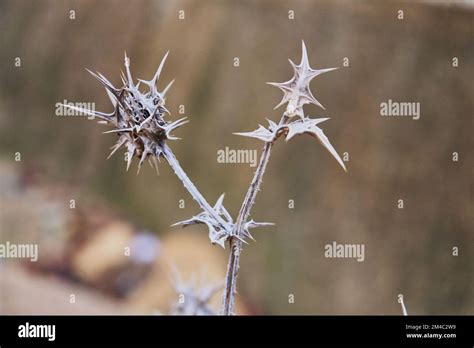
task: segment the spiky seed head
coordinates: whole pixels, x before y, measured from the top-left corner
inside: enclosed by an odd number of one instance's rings
[[[109,114],[103,113],[93,110],[85,110],[66,105],[65,106],[81,111],[88,115],[96,116],[101,119],[101,123],[111,125],[113,129],[103,133],[116,133],[118,137],[116,144],[111,147],[112,151],[109,156],[113,155],[118,149],[123,147],[126,149],[125,158],[128,170],[134,157],[139,158],[138,171],[147,158],[151,166],[156,166],[156,160],[162,153],[161,142],[165,140],[174,140],[179,139],[171,134],[171,132],[186,123],[186,117],[172,122],[164,118],[169,112],[165,105],[166,95],[174,81],[173,79],[161,92],[157,89],[157,84],[169,51],[168,51],[160,63],[156,72],[151,80],[139,80],[135,84],[130,69],[130,59],[125,52],[124,60],[125,72],[121,74],[122,86],[117,89],[104,75],[85,69],[105,87],[108,96],[114,108],[113,112]],[[148,89],[144,91],[139,84],[145,85]]]

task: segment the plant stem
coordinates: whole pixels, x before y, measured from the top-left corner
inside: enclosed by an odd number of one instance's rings
[[[267,142],[263,149],[260,161],[244,200],[241,207],[236,223],[234,232],[237,237],[242,236],[242,228],[249,215],[260,187],[270,155],[273,144],[273,142]],[[234,310],[237,277],[239,266],[240,254],[242,246],[242,240],[232,236],[229,242],[231,250],[230,251],[229,259],[225,284],[223,303],[221,313],[223,315],[234,315]]]
[[[175,173],[177,177],[181,180],[184,186],[190,194],[203,210],[207,211],[211,216],[219,222],[225,230],[229,230],[230,228],[226,222],[218,215],[214,209],[206,200],[193,183],[189,178],[179,163],[177,159],[171,149],[164,141],[160,141],[159,145],[160,145],[162,152],[163,157],[165,158]]]
[[[241,237],[243,224],[245,223],[249,215],[262,182],[266,167],[270,157],[272,147],[274,143],[285,131],[276,134],[271,142],[266,142],[262,152],[259,164],[253,178],[239,212],[235,226],[234,234],[238,237]],[[231,250],[229,256],[222,307],[221,312],[222,315],[234,315],[236,287],[242,244],[241,238],[232,237],[229,242]],[[282,116],[279,122],[279,126],[287,124],[290,119],[285,112]]]

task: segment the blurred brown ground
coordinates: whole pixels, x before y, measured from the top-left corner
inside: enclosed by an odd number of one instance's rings
[[[226,257],[209,244],[206,237],[193,228],[175,231],[159,239],[154,238],[146,231],[142,231],[106,209],[86,206],[69,210],[68,188],[44,183],[25,184],[21,173],[8,163],[0,162],[2,200],[1,204],[2,230],[1,242],[36,244],[39,246],[37,261],[10,259],[0,263],[0,314],[134,314],[169,313],[181,294],[178,287],[191,283],[197,291],[204,286],[220,286],[225,273]],[[218,290],[208,305],[217,312],[220,306],[222,290]],[[250,311],[242,302],[240,296],[236,299],[239,313],[246,314]]]
[[[339,70],[316,78],[312,83],[313,93],[328,111],[309,106],[306,113],[315,117],[332,117],[322,127],[339,153],[350,152],[347,175],[317,142],[304,136],[288,144],[277,144],[252,216],[256,220],[276,222],[276,227],[255,232],[256,241],[244,249],[238,290],[255,313],[279,314],[401,314],[396,294],[403,293],[410,314],[466,314],[474,312],[472,182],[473,46],[473,12],[470,8],[410,2],[348,1],[94,1],[66,2],[29,1],[1,1],[0,14],[2,78],[0,105],[0,135],[1,157],[26,172],[25,181],[60,182],[81,207],[105,206],[130,224],[157,232],[161,239],[179,232],[168,228],[169,224],[194,215],[198,209],[164,162],[159,178],[149,167],[136,177],[134,168],[126,174],[121,154],[104,161],[115,137],[101,135],[101,127],[85,119],[54,116],[55,104],[64,100],[96,102],[99,110],[110,111],[105,93],[83,68],[98,70],[118,84],[124,49],[131,58],[134,76],[148,79],[167,50],[171,50],[160,84],[163,88],[170,79],[177,78],[166,103],[176,119],[179,105],[184,104],[191,122],[179,131],[180,141],[171,144],[183,166],[210,202],[226,191],[226,208],[236,215],[254,170],[246,165],[223,165],[216,162],[216,151],[227,146],[237,149],[259,149],[262,144],[230,133],[255,129],[267,117],[277,120],[281,111],[272,111],[282,94],[264,82],[288,80],[292,71],[286,59],[300,60],[301,39],[305,39],[311,65],[316,68],[339,66]],[[387,99],[421,102],[421,120],[379,117],[379,104]],[[324,259],[324,245],[332,242],[365,243],[366,262]],[[219,267],[224,270],[228,253],[206,244],[207,230],[197,227],[205,251],[219,254]],[[13,67],[13,58],[19,56],[23,61],[20,69]],[[22,163],[12,162],[16,151],[22,152]],[[397,199],[404,198],[405,210],[396,209]],[[459,246],[460,257],[451,256],[452,246]],[[451,162],[452,152],[459,152],[460,162]],[[343,57],[350,57],[350,67],[342,68]],[[404,21],[396,19],[398,9],[404,9]],[[18,239],[35,232],[20,229]],[[76,9],[76,20],[69,20],[69,9]],[[233,57],[240,57],[240,68],[233,68]],[[459,68],[452,68],[452,57],[459,57]],[[178,20],[178,10],[185,10],[186,20]],[[186,209],[178,209],[179,199],[186,199]],[[288,10],[295,10],[295,21],[288,20]],[[295,209],[288,210],[288,199],[295,199]],[[288,304],[288,294],[295,294],[295,304]],[[200,264],[200,259],[188,261],[191,268]],[[62,239],[61,232],[49,238],[57,242]]]

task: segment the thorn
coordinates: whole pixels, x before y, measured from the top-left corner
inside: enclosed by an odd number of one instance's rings
[[[161,107],[164,111],[165,112],[169,115],[171,115],[170,111],[163,105],[159,105],[159,107]]]
[[[138,166],[137,175],[138,175],[142,166],[142,165],[148,154],[149,153],[145,150],[143,150],[142,155],[138,164]]]
[[[121,71],[120,77],[122,82],[122,83],[124,86],[127,85],[127,82],[124,74],[122,70]]]
[[[166,95],[166,94],[172,85],[174,84],[175,80],[174,78],[165,88],[161,93],[163,97],[163,99]]]
[[[153,155],[152,157],[151,155],[151,158],[153,162],[157,175],[161,174],[159,173],[158,162],[157,157]]]
[[[304,40],[302,40],[302,63],[304,59],[304,61],[308,61],[306,46]]]
[[[128,146],[127,157],[127,171],[129,170],[133,157],[135,153],[136,148],[134,144],[130,144],[129,142]]]
[[[153,84],[153,90],[156,90],[156,86],[155,85],[159,78],[161,74],[162,69],[167,58],[169,53],[169,50],[168,50],[162,59],[158,68],[153,78],[150,82],[154,83]]]
[[[105,90],[109,98],[109,99],[114,107],[118,106],[117,105],[117,101],[116,98],[117,98],[109,89],[105,88]]]
[[[135,127],[131,127],[129,128],[123,128],[115,129],[107,131],[105,131],[101,134],[117,133],[122,132],[133,132],[135,129]]]

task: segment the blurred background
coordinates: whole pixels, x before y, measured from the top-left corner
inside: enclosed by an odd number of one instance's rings
[[[1,243],[36,243],[39,247],[39,260],[0,260],[0,314],[172,313],[181,292],[177,282],[191,284],[198,293],[204,287],[218,286],[225,274],[228,251],[209,244],[206,227],[173,228],[169,225],[198,213],[199,209],[163,160],[159,176],[147,166],[136,176],[136,161],[127,173],[121,152],[105,160],[117,136],[100,134],[108,129],[82,117],[56,117],[56,102],[96,102],[96,109],[109,113],[112,109],[104,90],[84,69],[98,70],[119,86],[124,50],[130,58],[133,77],[150,79],[166,50],[170,51],[158,88],[177,78],[166,101],[173,119],[179,118],[180,104],[191,121],[176,133],[182,140],[169,143],[186,171],[210,203],[225,191],[225,206],[235,218],[255,169],[246,164],[222,164],[217,161],[218,149],[261,149],[261,142],[231,134],[255,129],[268,118],[278,121],[283,109],[273,110],[282,93],[264,82],[289,80],[292,71],[287,58],[299,63],[304,38],[312,68],[341,67],[312,81],[312,92],[327,110],[312,105],[305,108],[307,115],[332,118],[321,126],[341,156],[347,151],[347,175],[314,138],[304,136],[276,145],[251,218],[274,222],[275,226],[254,231],[255,241],[244,248],[238,286],[238,314],[402,314],[396,295],[403,294],[409,314],[470,314],[474,313],[472,182],[472,145],[474,31],[472,2],[284,1],[25,1],[0,1],[1,50],[0,131]],[[380,117],[380,103],[390,100],[421,103],[421,119]],[[324,246],[333,242],[365,245],[365,260],[324,258]],[[208,306],[217,311],[222,297],[219,289]],[[403,199],[403,209],[398,208],[398,199]]]

